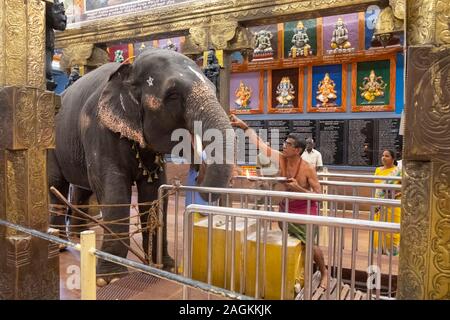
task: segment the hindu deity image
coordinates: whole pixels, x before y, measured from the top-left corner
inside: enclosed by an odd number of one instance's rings
[[[123,50],[116,50],[114,53],[114,62],[118,62],[121,63],[125,60],[123,56]]]
[[[245,109],[249,108],[249,104],[251,100],[252,93],[252,89],[248,86],[241,80],[239,86],[236,90],[235,93],[235,97],[238,98],[234,101],[239,110],[240,109]]]
[[[138,50],[140,51],[138,52],[141,52],[145,50],[146,49],[146,45],[144,43],[140,43],[142,44],[140,45]]]
[[[276,99],[279,103],[280,104],[276,107],[292,107],[293,105],[293,101],[295,97],[295,92],[294,87],[289,78],[290,77],[283,77],[277,87],[277,92],[276,90],[277,95]]]
[[[311,47],[309,43],[309,38],[307,34],[307,29],[304,25],[303,22],[299,21],[295,30],[295,33],[292,39],[293,46],[290,48],[289,57],[291,57],[295,58],[300,56],[304,56],[305,57],[309,55],[312,55],[312,52]]]
[[[381,76],[376,75],[374,70],[371,70],[369,77],[364,77],[362,82],[362,86],[358,88],[361,92],[361,95],[368,103],[372,103],[376,98],[384,96],[387,85],[384,81]]]
[[[337,53],[346,53],[354,51],[349,40],[349,31],[342,18],[338,18],[337,22],[335,25],[335,29],[333,30],[331,42],[331,48],[334,50],[330,50],[326,51],[330,54]]]
[[[273,37],[272,32],[268,30],[260,30],[260,31],[254,34],[255,40],[255,47],[253,53],[253,60],[266,60],[273,59],[274,50],[272,49],[271,40]]]
[[[317,103],[317,107],[332,107],[336,106],[337,93],[335,89],[335,85],[336,86],[334,82],[330,77],[328,73],[326,73],[323,79],[319,82],[318,87],[317,95],[316,99],[322,103],[318,104]]]
[[[168,39],[166,45],[162,47],[164,48],[162,49],[166,49],[174,51],[178,51],[178,50],[177,46],[173,43],[171,39]]]

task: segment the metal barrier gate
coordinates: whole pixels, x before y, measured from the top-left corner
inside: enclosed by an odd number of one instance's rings
[[[264,199],[264,211],[271,211],[274,209],[269,206],[269,199],[276,198],[280,198],[284,200],[291,199],[300,199],[308,201],[310,209],[310,202],[313,201],[329,202],[331,205],[330,216],[337,217],[337,203],[350,203],[353,207],[353,214],[352,218],[356,221],[364,221],[359,219],[359,205],[365,205],[370,206],[370,216],[368,220],[373,220],[375,208],[381,206],[386,210],[400,207],[400,200],[381,199],[347,196],[337,196],[314,194],[260,190],[194,187],[182,186],[162,185],[159,190],[160,199],[166,191],[175,189],[174,195],[175,199],[175,224],[174,228],[175,240],[174,246],[175,262],[175,271],[178,272],[179,262],[179,246],[178,242],[179,224],[179,206],[180,193],[190,191],[207,193],[210,200],[213,194],[218,194],[222,196],[222,206],[231,207],[238,203],[240,208],[248,208],[249,203],[248,199],[252,196],[260,197]],[[328,255],[328,259],[334,263],[342,259],[342,256],[337,248],[344,248],[343,243],[345,234],[339,234],[339,231],[328,232],[329,238]],[[374,229],[368,233],[369,242],[367,250],[367,256],[368,266],[373,266],[375,250],[377,255],[376,260],[378,265],[381,266],[384,259],[381,254],[381,241],[378,242],[379,248],[374,248]],[[354,288],[356,260],[356,253],[361,251],[358,246],[358,232],[357,228],[351,228],[351,287]],[[382,266],[387,265],[388,285],[387,296],[392,298],[392,271],[393,267],[392,262],[393,257],[390,255]],[[158,230],[158,263],[162,262],[162,226]],[[163,215],[162,208],[160,208],[159,217],[161,222]],[[232,197],[237,197],[240,201],[233,201]],[[265,246],[262,254],[264,260],[265,254]],[[338,274],[334,267],[334,275]],[[379,289],[376,294],[379,298]],[[287,205],[286,210],[287,213],[289,209]],[[242,293],[242,287],[238,291]],[[184,251],[180,256],[184,256]],[[228,229],[228,221],[226,225]]]

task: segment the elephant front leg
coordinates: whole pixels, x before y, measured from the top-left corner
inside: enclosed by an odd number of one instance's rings
[[[129,233],[130,215],[130,207],[126,206],[112,206],[110,205],[128,204],[131,200],[131,183],[115,178],[110,178],[104,183],[99,183],[95,184],[94,192],[96,193],[99,204],[108,205],[102,208],[103,224],[107,226],[112,232],[112,234],[103,229],[103,236],[101,250],[110,254],[124,258],[127,257],[128,250],[127,246],[130,245]],[[118,279],[129,271],[126,267],[100,259],[98,259],[97,268],[97,285],[103,286]]]
[[[139,205],[141,224],[143,230],[142,234],[143,242],[143,247],[147,255],[152,257],[152,263],[156,263],[157,253],[157,225],[150,225],[149,223],[157,222],[158,216],[158,208],[155,204],[153,207]],[[151,202],[157,199],[159,186],[164,183],[162,176],[160,183],[149,183],[145,180],[137,182],[138,194],[138,202],[141,203]],[[163,268],[166,270],[171,270],[174,266],[174,261],[168,252],[167,229],[167,200],[165,197],[162,203],[158,204],[163,206]],[[149,239],[150,230],[154,230],[152,238],[151,248],[150,246]],[[153,214],[156,219],[149,218],[149,214]]]

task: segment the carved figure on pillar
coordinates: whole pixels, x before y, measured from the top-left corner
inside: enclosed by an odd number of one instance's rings
[[[289,57],[291,57],[295,58],[295,57],[312,55],[311,47],[309,44],[309,38],[306,32],[307,28],[304,26],[303,22],[299,21],[297,25],[297,28],[295,29],[295,33],[292,39],[293,46],[291,48],[289,53]]]
[[[72,70],[70,76],[69,74],[69,79],[67,84],[65,88],[67,89],[67,88],[80,78],[81,78],[79,68],[78,66],[74,66]]]
[[[56,84],[53,78],[52,71],[52,64],[54,52],[54,45],[55,39],[54,30],[64,31],[66,29],[67,21],[67,17],[65,11],[64,4],[58,0],[55,0],[53,4],[46,1],[46,72],[47,90],[53,91],[56,87]]]
[[[220,66],[218,62],[218,60],[215,54],[215,50],[211,48],[208,52],[207,61],[206,67],[202,70],[207,78],[215,85],[216,89],[216,94],[218,97],[219,91],[219,80]]]

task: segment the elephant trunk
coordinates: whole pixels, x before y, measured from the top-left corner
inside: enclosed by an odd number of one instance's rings
[[[212,141],[202,141],[205,147],[210,143],[214,143],[214,158],[206,159],[206,169],[205,176],[200,186],[209,187],[228,187],[234,166],[232,161],[234,153],[234,138],[229,134],[233,132],[228,116],[216,98],[215,91],[207,83],[195,83],[186,101],[186,121],[190,132],[194,134],[199,134],[199,128],[201,124],[201,134],[209,139],[213,136]],[[200,194],[206,200],[207,195]],[[213,201],[218,196],[213,196]]]

